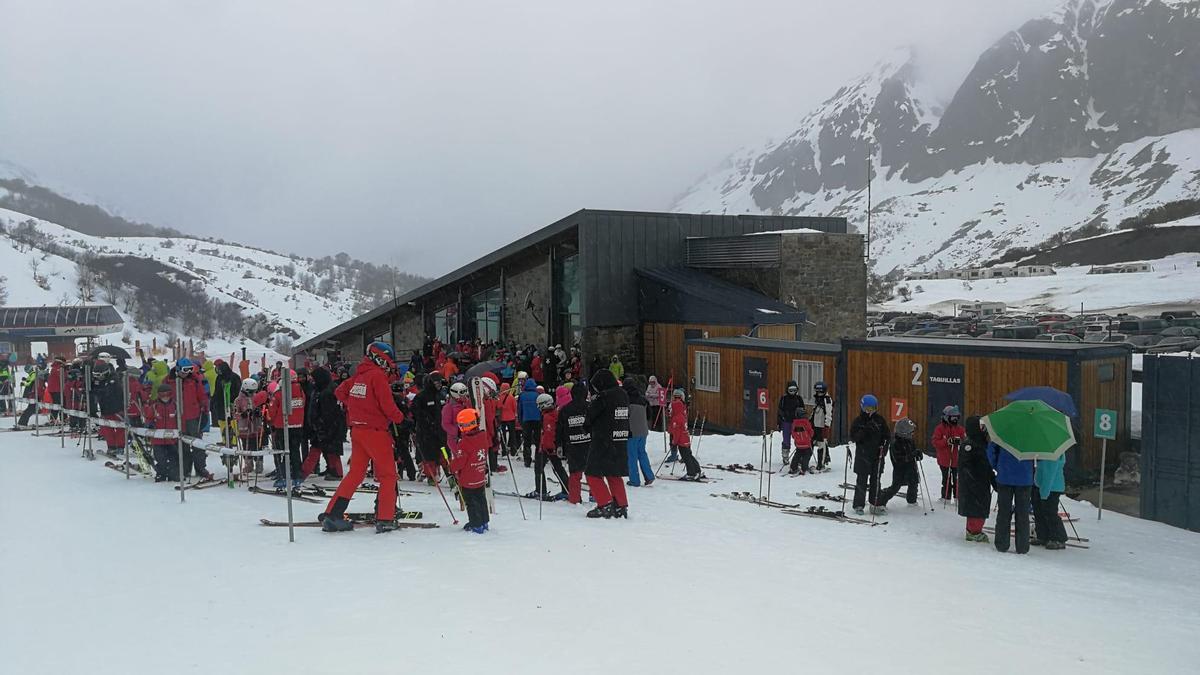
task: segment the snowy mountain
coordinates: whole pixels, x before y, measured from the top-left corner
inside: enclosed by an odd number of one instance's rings
[[[866,231],[867,175],[871,174],[871,255],[876,273],[961,266],[989,261],[1014,248],[1034,248],[1113,229],[1155,207],[1195,197],[1200,191],[1200,53],[1195,38],[1200,32],[1200,0],[1065,0],[1056,10],[1009,32],[984,53],[944,107],[924,93],[918,61],[908,49],[889,54],[874,70],[846,86],[805,117],[784,140],[741,151],[682,195],[672,207],[680,211],[846,216],[861,231]]]
[[[0,208],[0,272],[8,306],[69,305],[92,302],[113,303],[126,319],[127,331],[106,337],[104,342],[131,345],[135,339],[148,344],[154,337],[160,346],[180,336],[215,354],[229,353],[244,345],[252,354],[286,351],[294,338],[319,332],[350,318],[365,306],[377,304],[379,297],[359,291],[367,272],[378,273],[381,268],[350,260],[345,254],[316,260],[284,255],[230,243],[219,243],[183,236],[103,236],[84,232],[9,208]],[[0,203],[11,203],[13,194],[0,186]],[[401,292],[413,283],[406,274],[396,289]],[[97,208],[68,201],[79,208]],[[124,222],[123,226],[148,227]]]

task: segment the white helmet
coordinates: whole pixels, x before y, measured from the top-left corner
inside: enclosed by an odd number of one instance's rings
[[[259,387],[258,381],[252,378],[245,378],[241,384],[241,391],[248,393],[253,393],[257,391]]]
[[[519,371],[517,374],[517,379],[527,379],[529,374],[525,371]]]
[[[486,397],[490,398],[494,398],[498,396],[498,389],[496,383],[489,378],[481,378],[481,385]]]
[[[549,410],[554,408],[555,404],[554,397],[547,393],[543,393],[537,397],[536,402],[537,407],[541,410]]]
[[[466,398],[469,393],[468,387],[461,382],[456,382],[450,386],[449,392],[452,397],[458,399]]]

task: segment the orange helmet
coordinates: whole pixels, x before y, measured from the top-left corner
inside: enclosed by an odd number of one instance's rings
[[[479,426],[479,419],[477,411],[472,408],[468,408],[461,411],[457,415],[457,423],[460,431],[466,433],[476,431]]]

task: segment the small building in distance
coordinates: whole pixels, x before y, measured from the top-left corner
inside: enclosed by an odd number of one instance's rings
[[[17,354],[16,364],[31,364],[40,354],[52,358],[58,355],[71,360],[78,355],[77,341],[83,338],[86,343],[101,335],[122,331],[125,323],[119,312],[110,305],[88,305],[84,306],[13,307],[0,307],[0,354]],[[37,343],[44,343],[46,348],[34,353],[33,346]]]

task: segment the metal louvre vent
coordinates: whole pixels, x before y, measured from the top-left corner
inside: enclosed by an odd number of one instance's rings
[[[782,238],[778,235],[763,234],[756,236],[693,238],[687,240],[686,264],[691,267],[707,268],[764,267],[778,265],[781,261],[781,252]]]

